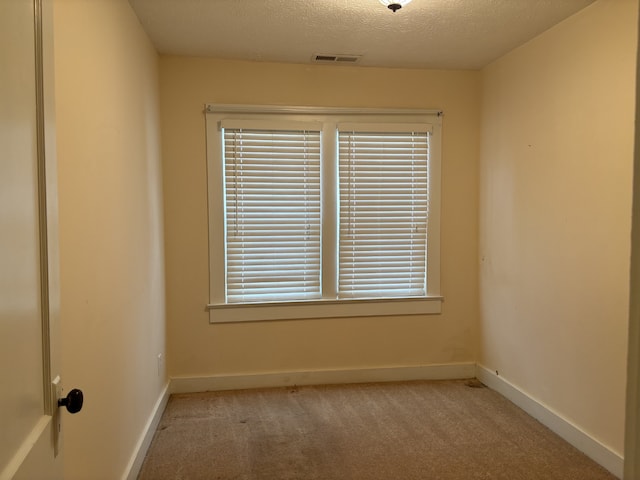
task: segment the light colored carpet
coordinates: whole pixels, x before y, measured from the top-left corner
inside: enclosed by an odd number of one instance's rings
[[[172,395],[139,475],[139,480],[406,480],[420,479],[449,480],[497,479],[514,480],[611,480],[616,478],[500,395],[476,381],[421,381],[411,382],[298,387]]]

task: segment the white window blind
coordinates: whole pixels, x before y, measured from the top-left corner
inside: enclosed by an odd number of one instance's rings
[[[257,122],[228,121],[222,123],[225,182],[226,274],[226,302],[236,303],[305,300],[321,298],[320,273],[320,129],[313,123],[293,122],[281,124],[270,122],[268,128],[264,128]]]
[[[426,295],[427,263],[427,239],[429,152],[429,125],[388,125],[342,124],[338,126],[339,160],[339,180],[340,184],[338,298],[405,297]]]

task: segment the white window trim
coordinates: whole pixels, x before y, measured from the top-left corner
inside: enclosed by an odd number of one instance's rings
[[[209,303],[207,307],[210,323],[226,323],[337,317],[437,314],[441,313],[443,298],[440,293],[440,242],[441,146],[442,112],[436,110],[301,107],[207,104],[205,108],[207,148],[208,212],[209,230]],[[433,128],[430,144],[429,185],[430,198],[429,231],[438,233],[427,235],[427,258],[428,272],[427,293],[425,297],[382,299],[362,299],[336,300],[330,297],[337,292],[337,262],[322,262],[322,286],[325,299],[313,301],[279,302],[255,304],[225,304],[225,270],[219,266],[225,266],[224,249],[224,191],[220,121],[237,119],[282,121],[284,114],[287,121],[308,121],[312,117],[325,121],[322,148],[326,150],[335,148],[335,124],[358,121],[389,123],[390,118],[403,123],[430,123]],[[323,161],[322,170],[323,181],[322,220],[322,238],[338,235],[334,227],[337,223],[337,195],[338,175],[337,168]],[[336,259],[337,242],[323,243],[323,256]]]

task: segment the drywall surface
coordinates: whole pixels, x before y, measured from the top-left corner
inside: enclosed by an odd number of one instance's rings
[[[636,72],[636,107],[634,165],[632,223],[631,248],[630,285],[629,330],[627,368],[627,388],[625,429],[624,478],[631,479],[640,477],[640,94],[640,84],[638,80],[640,76],[640,48],[637,53]]]
[[[633,0],[600,0],[482,70],[483,84],[480,184],[480,362],[621,456],[623,449],[625,399],[632,175],[634,128],[637,2]]]
[[[122,477],[154,406],[166,382],[164,371],[157,358],[165,349],[163,232],[158,97],[158,58],[126,0],[96,0],[88,1],[56,0],[54,7],[56,96],[58,141],[61,284],[61,321],[63,382],[67,390],[76,387],[85,391],[85,406],[77,415],[64,417],[65,479],[114,479]]]
[[[477,162],[479,139],[479,72],[409,70],[246,62],[169,56],[161,58],[161,107],[164,180],[169,375],[173,376],[247,374],[441,364],[474,361],[476,357],[477,316]],[[392,317],[338,318],[210,325],[205,308],[209,299],[206,160],[204,103],[352,107],[435,108],[444,110],[442,172],[442,290],[445,300],[442,315]]]

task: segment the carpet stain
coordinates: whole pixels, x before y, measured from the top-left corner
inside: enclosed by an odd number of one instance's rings
[[[474,378],[475,379],[472,379],[465,381],[465,385],[472,388],[486,388],[486,385],[485,385],[480,381],[479,380]]]

